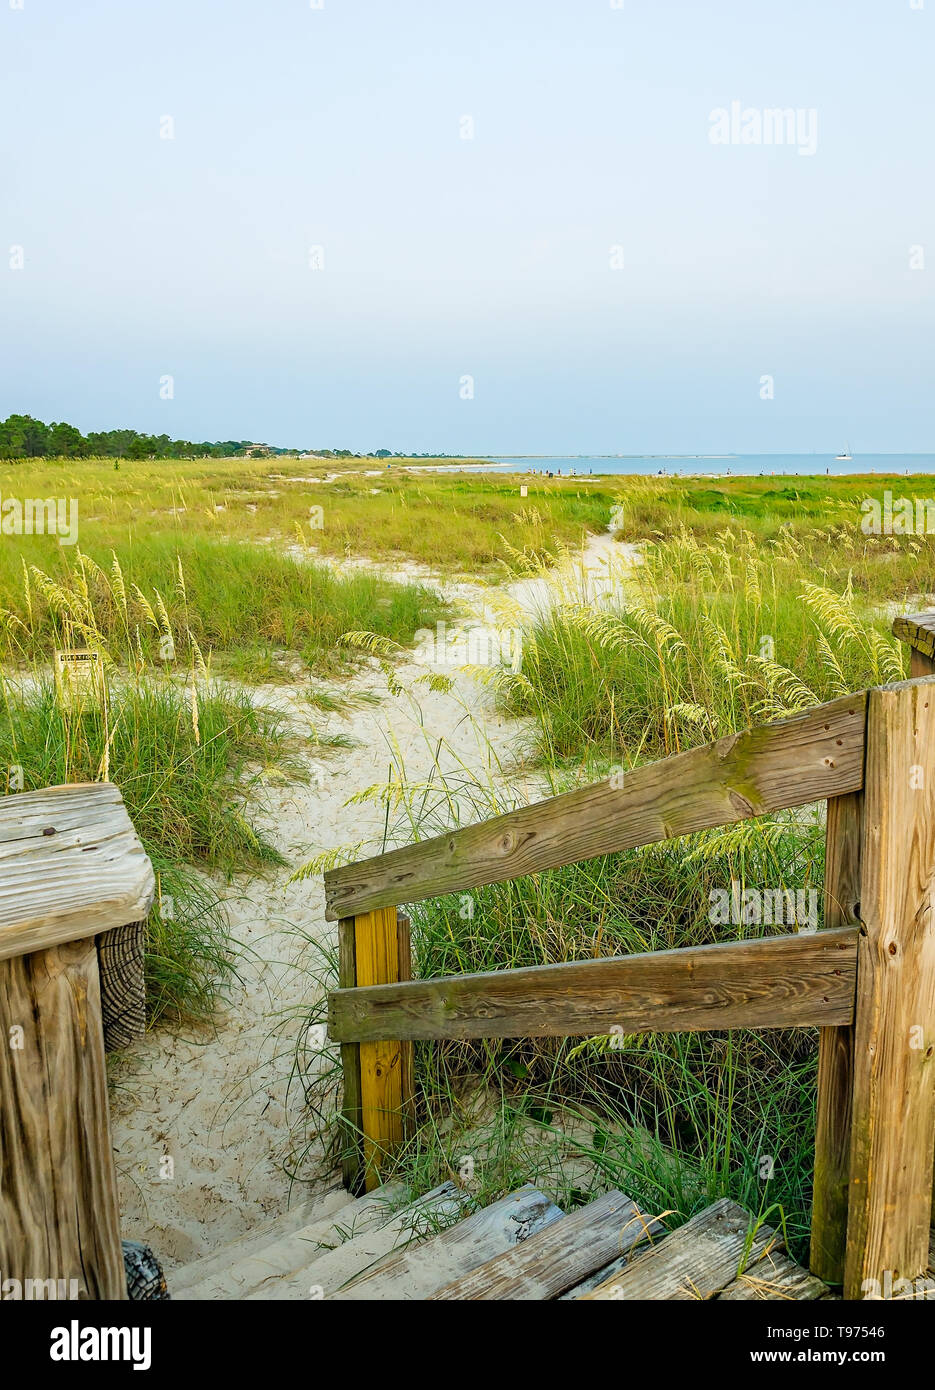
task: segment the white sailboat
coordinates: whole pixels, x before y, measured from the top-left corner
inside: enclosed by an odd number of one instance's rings
[[[852,456],[848,444],[845,444],[843,452],[842,452],[835,456],[835,461],[852,461]]]

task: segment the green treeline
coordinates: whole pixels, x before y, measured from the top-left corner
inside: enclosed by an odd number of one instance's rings
[[[98,458],[105,457],[135,459],[225,458],[243,456],[253,451],[274,456],[310,454],[322,457],[346,458],[359,457],[383,458],[450,457],[444,454],[408,454],[381,449],[363,455],[347,449],[311,448],[281,448],[240,440],[194,442],[172,439],[167,435],[146,435],[131,429],[119,429],[83,434],[73,425],[63,422],[47,424],[28,415],[12,414],[0,424],[0,459],[14,459],[51,457]]]
[[[145,435],[131,429],[116,429],[83,435],[75,426],[64,422],[45,423],[28,415],[13,414],[0,423],[0,458],[71,457],[157,458],[222,457],[242,455],[251,447],[251,441],[196,442],[172,439],[167,435]],[[270,449],[271,454],[294,453],[298,450]]]

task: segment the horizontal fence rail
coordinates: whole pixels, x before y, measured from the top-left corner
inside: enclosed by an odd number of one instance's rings
[[[620,788],[606,780],[425,841],[325,872],[326,917],[334,919],[498,882],[860,790],[863,776],[866,691],[816,707],[785,721],[736,734],[623,774]]]
[[[782,1028],[812,1025],[841,1026],[854,1019],[858,928],[847,928],[623,956],[343,990],[329,994],[329,1035],[334,1042],[371,1042],[384,1039],[416,1040],[601,1035],[613,1030],[627,1034],[737,1028]]]

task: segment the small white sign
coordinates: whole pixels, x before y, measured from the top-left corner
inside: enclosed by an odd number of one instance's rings
[[[84,706],[101,702],[104,688],[103,667],[100,652],[88,649],[61,649],[55,651],[55,673],[56,685],[62,704],[67,707]]]

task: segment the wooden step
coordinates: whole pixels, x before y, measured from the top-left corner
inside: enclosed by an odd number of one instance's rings
[[[544,1194],[531,1185],[526,1186],[463,1219],[419,1245],[397,1251],[363,1274],[334,1296],[344,1300],[368,1300],[379,1299],[407,1301],[426,1299],[452,1280],[467,1273],[505,1251],[525,1247],[536,1235],[563,1217],[562,1211]]]
[[[728,1199],[718,1201],[669,1234],[622,1192],[608,1192],[566,1216],[545,1193],[529,1185],[459,1220],[470,1199],[452,1183],[446,1183],[393,1213],[387,1188],[350,1202],[341,1189],[314,1203],[316,1220],[294,1229],[285,1223],[309,1213],[306,1205],[170,1276],[170,1294],[183,1299],[472,1301],[581,1299],[614,1300],[812,1300],[833,1297],[827,1286],[789,1258],[779,1234]]]
[[[766,1224],[755,1225],[751,1216],[730,1199],[722,1199],[694,1217],[582,1297],[599,1300],[708,1300],[727,1293],[731,1299],[747,1297],[747,1289],[752,1297],[805,1298],[821,1297],[826,1286],[808,1276],[793,1279],[787,1265],[793,1265],[791,1260],[778,1261],[777,1256],[784,1254],[782,1238]],[[754,1287],[750,1277],[755,1269],[759,1273]],[[772,1269],[777,1277],[764,1278]]]
[[[746,1267],[744,1271],[715,1297],[729,1301],[743,1300],[752,1301],[768,1299],[808,1301],[825,1297],[829,1291],[825,1283],[797,1264],[783,1250],[776,1249],[766,1252],[761,1259]]]
[[[488,1261],[442,1288],[430,1298],[441,1301],[484,1300],[551,1300],[609,1261],[640,1243],[662,1226],[641,1214],[633,1200],[613,1190],[558,1221],[528,1240]]]

